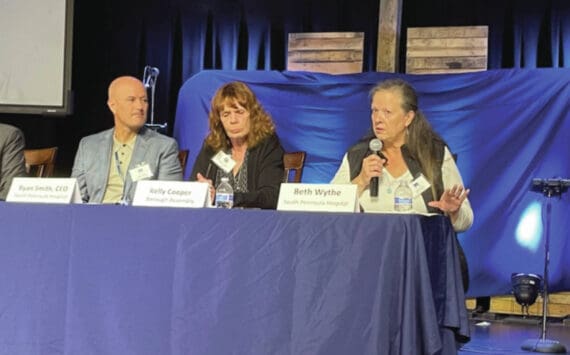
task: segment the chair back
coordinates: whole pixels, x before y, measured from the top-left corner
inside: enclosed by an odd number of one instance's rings
[[[301,182],[302,175],[306,154],[306,152],[302,151],[293,152],[285,153],[283,157],[284,167],[284,175],[283,182],[288,183],[288,182],[297,183]]]
[[[53,176],[55,165],[55,161],[57,153],[58,147],[48,147],[50,148],[32,149],[25,149],[24,153],[26,172],[28,176],[35,177],[49,177]]]
[[[180,164],[182,168],[182,172],[184,173],[186,168],[189,152],[189,150],[179,150],[178,157]]]

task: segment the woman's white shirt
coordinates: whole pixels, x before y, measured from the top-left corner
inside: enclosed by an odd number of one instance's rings
[[[379,180],[379,189],[378,198],[371,199],[368,186],[359,197],[359,202],[364,211],[395,212],[394,205],[394,192],[402,180],[409,183],[414,179],[408,169],[404,174],[397,178],[392,177],[385,167]],[[449,189],[455,185],[459,185],[463,186],[463,182],[457,167],[453,158],[447,147],[445,147],[444,158],[442,166],[442,177],[444,189]],[[453,225],[455,231],[459,232],[467,230],[473,224],[474,215],[469,200],[465,199],[460,208],[458,216]],[[350,184],[350,167],[346,153],[339,168],[331,182],[333,184]],[[420,213],[428,213],[427,208],[424,200],[421,194],[413,197],[413,211]]]

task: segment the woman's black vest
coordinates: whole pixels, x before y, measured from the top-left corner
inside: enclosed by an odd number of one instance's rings
[[[369,142],[367,141],[361,141],[349,149],[347,154],[350,170],[350,179],[351,181],[360,174],[363,159],[373,153],[368,146]],[[444,190],[441,172],[441,167],[443,163],[444,153],[444,144],[439,143],[436,148],[436,159],[439,169],[434,172],[434,182],[431,184],[434,185],[437,198],[441,196]],[[403,145],[401,149],[403,157],[411,174],[415,179],[422,173],[426,176],[425,172],[422,171],[420,163],[411,155],[406,145]],[[443,213],[438,209],[427,205],[429,202],[434,200],[431,189],[426,189],[422,194],[428,213]]]

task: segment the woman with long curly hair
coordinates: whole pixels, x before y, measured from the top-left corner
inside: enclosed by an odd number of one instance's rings
[[[279,192],[279,188],[284,175],[283,160],[283,149],[275,132],[275,127],[269,114],[265,111],[252,91],[247,85],[241,82],[230,82],[219,88],[212,99],[209,115],[209,132],[198,155],[191,174],[191,180],[208,182],[211,186],[212,197],[218,185],[223,177],[227,177],[234,190],[234,199],[233,206],[238,207],[253,207],[271,209],[276,208]],[[227,171],[216,164],[217,159],[211,159],[220,152],[224,153],[224,159],[230,158],[229,162],[234,166]]]

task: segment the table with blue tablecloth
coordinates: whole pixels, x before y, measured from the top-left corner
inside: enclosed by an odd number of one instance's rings
[[[65,205],[0,203],[0,354],[197,354],[201,355],[240,354],[456,354],[456,339],[468,340],[469,332],[454,232],[448,220],[441,216],[289,212],[250,210],[152,208],[105,205]]]

